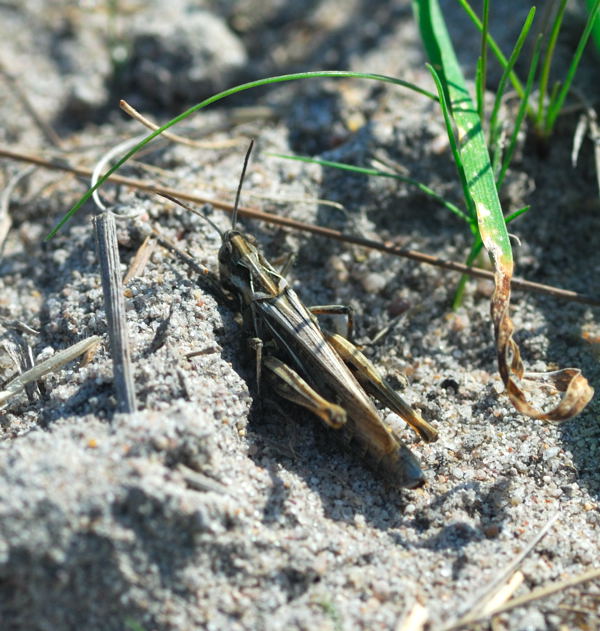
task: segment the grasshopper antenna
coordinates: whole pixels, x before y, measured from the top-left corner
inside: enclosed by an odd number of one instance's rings
[[[245,156],[243,167],[237,190],[236,195],[233,212],[232,213],[232,229],[235,229],[236,223],[237,223],[238,209],[241,192],[242,187],[247,167],[249,160],[254,144],[254,139],[251,139],[250,143]]]
[[[223,233],[217,225],[210,219],[202,213],[187,204],[176,198],[167,193],[162,192],[157,190],[153,190],[152,192],[169,200],[192,213],[200,217],[205,221],[223,238]]]

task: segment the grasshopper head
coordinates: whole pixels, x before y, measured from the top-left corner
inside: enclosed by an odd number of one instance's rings
[[[255,248],[243,234],[236,230],[230,230],[222,235],[222,244],[218,254],[219,269],[219,273],[221,280],[239,293],[244,293],[244,288],[248,286],[250,281],[250,271],[244,261],[248,254]]]
[[[253,238],[234,229],[226,232],[223,236],[223,242],[218,255],[220,276],[222,281],[242,297],[246,303],[250,303],[259,295],[265,297],[278,295],[279,276],[260,252],[256,246]]]

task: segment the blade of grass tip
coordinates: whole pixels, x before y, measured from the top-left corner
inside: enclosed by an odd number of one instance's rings
[[[532,7],[529,12],[518,37],[515,45],[501,76],[497,86],[495,99],[490,118],[489,146],[493,148],[496,146],[498,124],[497,122],[501,105],[504,95],[508,77],[520,55],[526,39],[531,29],[537,8]]]
[[[105,173],[60,220],[45,238],[46,242],[57,234],[57,233],[90,198],[94,192],[104,184],[108,178],[120,168],[143,147],[168,129],[196,112],[213,103],[239,92],[262,86],[283,82],[312,78],[351,78],[381,81],[408,88],[435,101],[437,97],[430,92],[416,85],[406,81],[384,75],[346,71],[315,71],[276,76],[249,82],[235,86],[212,96],[195,105],[169,121],[148,135],[130,150]]]
[[[487,39],[490,48],[497,60],[504,69],[507,65],[507,60],[492,36],[488,32]],[[483,27],[483,24],[467,1],[468,0],[458,0],[459,3],[468,16],[477,28],[481,31]],[[510,71],[509,76],[514,89],[521,98],[523,95],[523,87],[518,77],[514,71]]]
[[[559,93],[554,100],[550,103],[546,117],[545,134],[548,135],[552,132],[553,127],[563,105],[570,88],[586,45],[594,26],[596,20],[600,21],[599,13],[600,9],[600,0],[596,0],[589,14],[584,31],[579,42],[561,89]]]
[[[533,418],[551,421],[563,421],[581,412],[589,402],[594,392],[578,369],[570,368],[543,374],[531,379],[547,384],[549,380],[563,396],[557,406],[547,412],[543,412],[530,404],[514,377],[521,380],[525,373],[518,346],[513,338],[514,326],[509,315],[511,279],[514,267],[510,243],[495,183],[481,123],[470,97],[459,65],[437,0],[413,0],[413,6],[418,5],[416,13],[423,39],[436,42],[427,49],[433,52],[432,62],[443,70],[459,141],[460,158],[468,184],[469,193],[476,209],[480,235],[494,265],[495,288],[491,303],[491,312],[496,342],[496,353],[499,372],[512,403],[518,411]]]
[[[528,109],[528,105],[529,97],[533,88],[535,77],[540,56],[543,38],[542,34],[537,36],[534,48],[525,88],[525,91],[518,110],[512,132],[499,174],[496,179],[496,184],[497,190],[501,190],[506,173],[509,167],[516,149],[518,136],[523,121]]]
[[[456,205],[446,200],[438,193],[421,182],[407,176],[400,174],[367,167],[361,167],[344,163],[303,156],[296,156],[269,152],[266,155],[279,158],[315,164],[326,167],[330,167],[348,171],[353,173],[371,176],[385,177],[395,179],[411,185],[415,187],[441,204],[446,208],[468,223],[470,223],[470,218]]]
[[[477,89],[477,109],[479,117],[483,122],[485,114],[485,90],[487,74],[487,52],[488,46],[487,42],[489,23],[489,0],[484,0],[482,28],[481,31],[481,49],[480,56],[478,60],[478,75],[476,83]]]
[[[537,111],[535,119],[537,128],[541,130],[544,124],[543,120],[544,116],[544,105],[546,105],[547,93],[550,72],[556,43],[564,14],[566,8],[567,0],[561,0],[559,7],[553,21],[551,30],[543,61],[540,75],[538,101]]]

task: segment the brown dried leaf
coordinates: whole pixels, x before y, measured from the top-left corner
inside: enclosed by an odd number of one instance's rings
[[[561,422],[571,418],[580,413],[587,405],[595,392],[579,369],[571,368],[545,373],[525,373],[518,346],[513,338],[514,326],[508,312],[510,301],[510,280],[512,269],[508,272],[499,265],[496,270],[496,285],[491,304],[491,315],[495,332],[498,369],[510,400],[518,411],[533,418],[554,422]],[[520,380],[525,379],[540,385],[551,384],[557,392],[563,395],[557,406],[546,412],[539,410],[528,402],[524,393],[513,377]]]

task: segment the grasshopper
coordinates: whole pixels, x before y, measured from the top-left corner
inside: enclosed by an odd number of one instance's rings
[[[245,327],[251,331],[257,364],[257,384],[260,389],[261,375],[278,395],[307,409],[340,434],[344,442],[365,459],[368,465],[396,487],[416,488],[422,485],[425,479],[418,460],[392,429],[383,422],[368,392],[404,419],[427,443],[437,439],[437,432],[388,385],[375,367],[351,341],[338,334],[330,334],[320,328],[314,313],[347,313],[349,332],[352,325],[351,311],[341,306],[307,308],[280,272],[275,269],[259,250],[254,239],[236,228],[240,192],[252,146],[252,142],[245,159],[232,216],[232,228],[221,235],[222,243],[218,255],[220,283],[225,290],[238,299]],[[189,209],[187,205],[165,195],[173,201]]]

